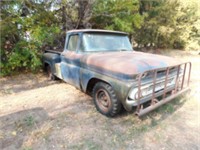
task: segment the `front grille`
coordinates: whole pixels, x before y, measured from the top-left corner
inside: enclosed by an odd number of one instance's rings
[[[154,75],[154,70],[147,72],[145,77],[143,77],[142,81],[143,79],[143,81],[148,80],[149,80],[153,79]],[[167,70],[165,69],[163,70],[157,70],[157,77],[165,77]],[[173,67],[169,69],[169,76],[172,76],[177,73],[178,67]]]
[[[141,87],[141,96],[143,97],[147,96],[153,92],[154,85],[152,83],[151,85],[144,87],[146,88]],[[155,92],[154,90],[155,93],[159,91],[164,89],[165,83],[165,81],[160,81],[162,82],[155,83]],[[175,85],[175,81],[173,80],[176,78],[171,78],[169,79],[168,80],[166,86],[167,87],[174,85]]]
[[[165,81],[163,81],[155,84],[155,89],[157,88],[160,88],[160,89],[164,88],[164,85],[165,85]],[[172,78],[167,81],[167,86],[171,85],[171,84],[174,78]],[[153,85],[149,86],[149,88],[150,90],[153,90]],[[161,88],[161,87],[163,87]],[[156,90],[155,90],[156,91]]]

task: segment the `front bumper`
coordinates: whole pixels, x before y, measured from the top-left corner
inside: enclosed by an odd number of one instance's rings
[[[189,86],[191,70],[191,64],[192,63],[188,62],[187,63],[179,64],[179,65],[156,69],[152,70],[149,70],[145,72],[140,74],[138,80],[138,85],[137,90],[138,90],[135,101],[130,101],[127,99],[125,104],[127,109],[130,110],[134,107],[136,107],[137,108],[135,113],[139,116],[141,116],[153,110],[166,103],[170,101],[176,97],[190,90]],[[148,73],[149,72],[153,73],[152,76],[152,93],[147,96],[142,96],[142,79],[143,75]],[[157,75],[160,70],[165,70],[165,76],[163,89],[159,91],[156,91],[157,82]],[[168,82],[171,78],[169,73],[171,68],[173,68],[175,67],[177,68],[176,72],[174,85],[170,86],[168,86]],[[144,105],[145,102],[149,102],[150,105]],[[180,71],[182,68],[182,72]]]
[[[164,99],[159,101],[159,102],[151,104],[151,105],[144,109],[139,110],[141,111],[136,111],[136,115],[140,116],[139,117],[144,115],[153,110],[161,106],[162,105],[167,103],[174,99],[174,98],[179,96],[184,93],[190,91],[190,88],[188,87],[180,91],[175,94],[173,94],[168,97]]]

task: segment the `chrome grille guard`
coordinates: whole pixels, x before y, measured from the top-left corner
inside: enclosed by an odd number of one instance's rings
[[[144,72],[139,75],[138,81],[137,106],[136,113],[138,116],[142,116],[151,111],[166,103],[170,101],[176,97],[190,90],[189,86],[191,71],[191,66],[192,68],[191,62],[188,62],[177,65],[168,67],[167,67],[150,70]],[[144,75],[149,73],[150,71],[152,74],[152,83],[151,88],[152,86],[152,92],[150,101],[150,105],[144,108],[142,103],[140,101],[142,98],[142,88],[141,90],[142,84],[142,79]],[[159,101],[156,96],[156,91],[155,91],[157,83],[157,75],[161,70],[165,70],[164,88],[163,88],[162,92],[163,92],[161,101],[160,99]],[[174,89],[171,91],[170,95],[167,95],[167,84],[169,79],[170,81],[170,77],[169,75],[170,69],[175,68],[173,67],[177,68],[176,72],[175,85]]]

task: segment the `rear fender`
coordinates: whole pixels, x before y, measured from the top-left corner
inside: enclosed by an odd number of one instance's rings
[[[45,68],[45,64],[48,64],[51,68],[52,73],[55,74],[56,72],[55,64],[58,63],[60,63],[61,59],[60,61],[60,55],[59,54],[49,53],[44,53],[43,56],[43,64]]]
[[[49,61],[44,61],[43,64],[44,69],[46,69],[47,65],[50,66],[52,73],[55,74],[56,73],[55,66]]]

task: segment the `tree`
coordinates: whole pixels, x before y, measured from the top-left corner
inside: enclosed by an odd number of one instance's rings
[[[1,70],[1,74],[9,74],[15,71],[24,70],[31,70],[33,71],[39,69],[41,65],[41,61],[40,59],[42,52],[46,47],[51,48],[57,47],[58,48],[63,49],[64,45],[66,31],[71,29],[86,28],[90,26],[89,20],[91,16],[92,1],[74,0],[33,0],[17,0],[15,1],[1,1],[1,60],[0,64]]]
[[[41,65],[40,57],[41,49],[44,44],[50,44],[59,32],[59,29],[54,22],[56,19],[52,13],[48,11],[50,6],[43,2],[37,1],[17,0],[15,1],[1,1],[1,23],[0,21],[1,27],[1,60],[0,64],[1,70],[1,74],[9,74],[14,71],[18,71],[22,69],[29,70],[37,70]]]
[[[118,30],[127,32],[131,34],[135,32],[135,29],[141,28],[140,27],[143,21],[143,17],[139,14],[139,1],[137,0],[97,0],[99,1],[95,1],[95,4],[93,8],[93,15],[91,19],[92,24],[93,28],[107,29],[114,30]]]
[[[185,7],[177,0],[167,0],[163,1],[144,1],[142,2],[140,7],[141,7],[140,11],[145,17],[144,23],[141,28],[137,31],[136,37],[136,41],[139,45],[144,47],[151,46],[162,48],[184,48],[187,44],[187,42],[191,36],[189,36],[193,33],[192,28],[194,28],[194,23],[196,22],[197,18],[196,12],[197,10],[198,9],[193,6],[189,6]]]
[[[150,1],[144,0],[17,0],[13,1],[3,0],[0,3],[1,15],[0,24],[1,42],[0,40],[1,47],[0,51],[1,55],[0,67],[1,71],[0,74],[2,75],[10,74],[16,71],[25,70],[30,70],[35,71],[41,68],[41,55],[44,49],[49,48],[63,49],[65,40],[66,31],[71,29],[90,28],[117,30],[128,32],[130,36],[134,38],[134,42],[140,47],[177,48],[200,49],[200,0],[186,0],[182,1],[178,0],[154,0]]]

